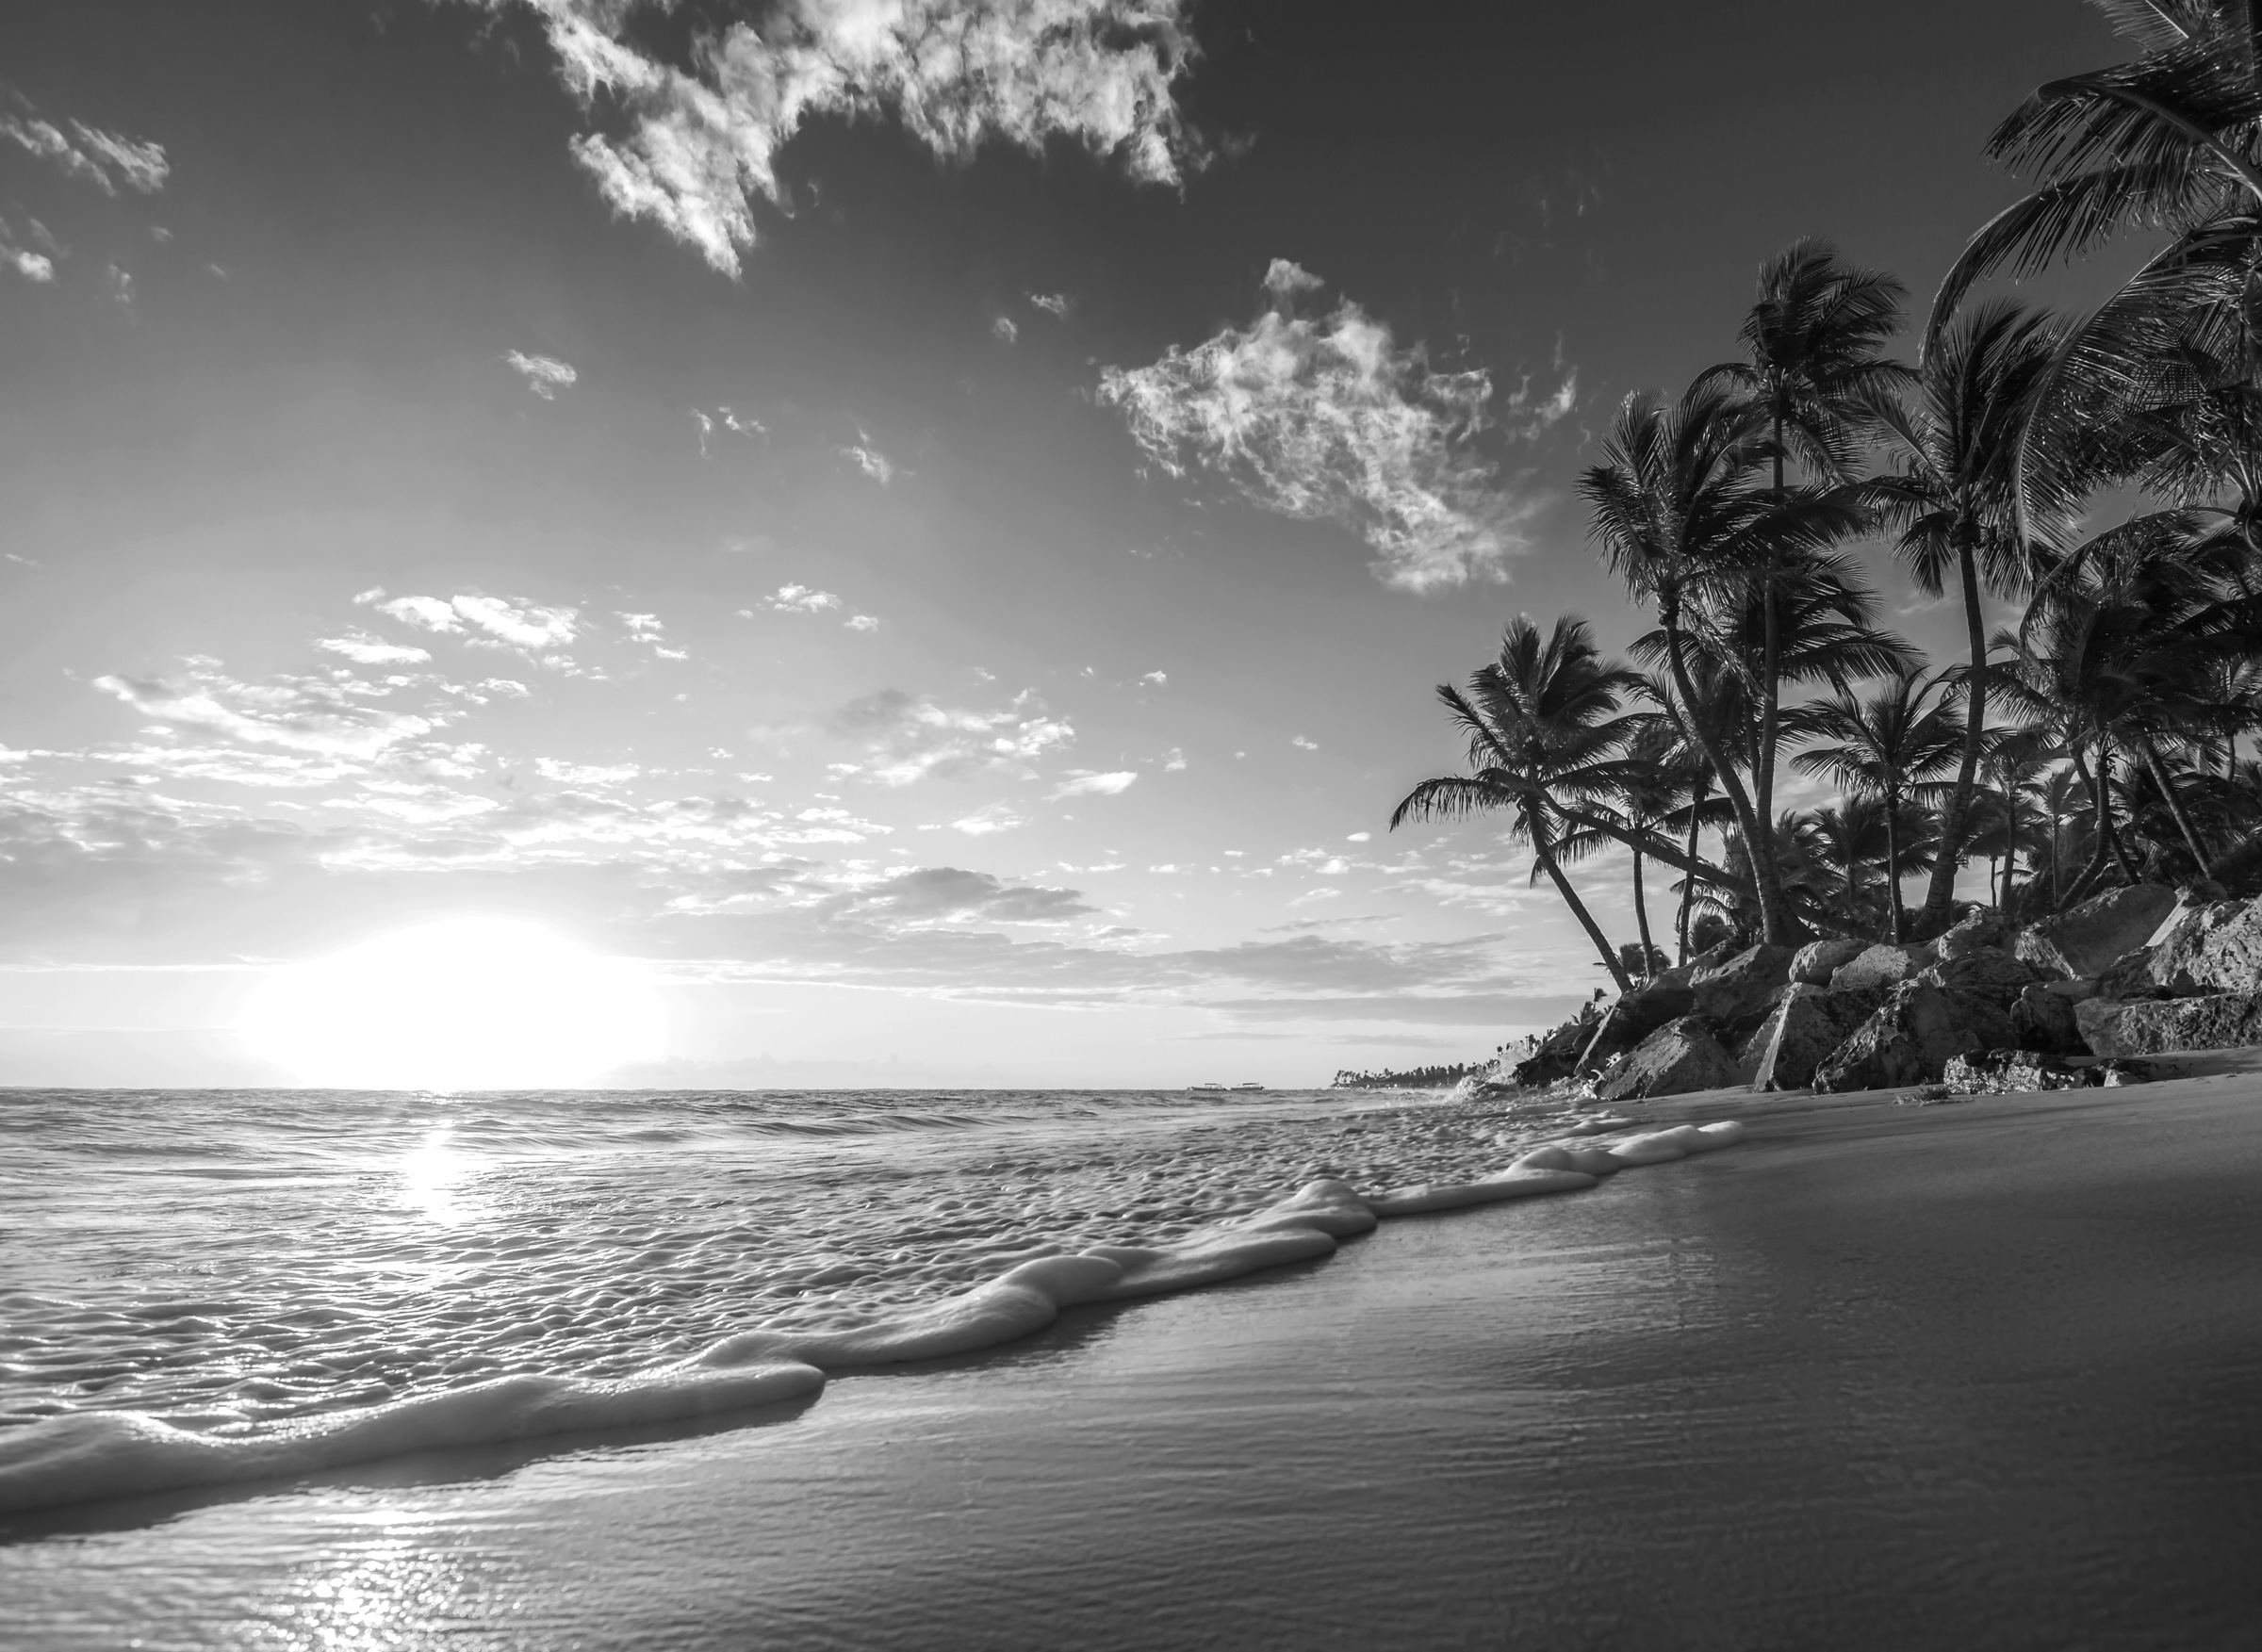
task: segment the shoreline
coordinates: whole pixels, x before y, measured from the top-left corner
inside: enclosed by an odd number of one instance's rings
[[[2251,1418],[2262,1374],[2255,1256],[2262,1256],[2262,1083],[2245,1058],[2212,1057],[2216,1071],[2157,1085],[1901,1107],[1893,1095],[1684,1098],[1654,1113],[1751,1108],[1746,1145],[1568,1199],[1525,1201],[1440,1221],[1398,1221],[1327,1264],[1156,1300],[1133,1315],[1079,1307],[1010,1348],[835,1379],[826,1399],[777,1424],[486,1463],[463,1453],[181,1505],[21,1522],[0,1560],[34,1646],[111,1645],[139,1632],[186,1648],[250,1644],[247,1624],[338,1625],[340,1578],[408,1646],[477,1625],[491,1644],[919,1646],[937,1632],[981,1646],[1299,1645],[2225,1645],[2250,1630],[2250,1556],[2262,1546],[2262,1455]]]

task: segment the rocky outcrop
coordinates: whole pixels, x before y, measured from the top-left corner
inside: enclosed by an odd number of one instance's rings
[[[1696,994],[1687,982],[1685,972],[1677,972],[1620,998],[1603,1016],[1578,1058],[1577,1071],[1584,1072],[1599,1070],[1616,1055],[1637,1048],[1654,1031],[1672,1021],[1691,1013],[1696,1006]]]
[[[2179,997],[2262,990],[2262,902],[2221,901],[2187,908],[2182,917],[2149,951],[2142,970],[2147,985]]]
[[[2119,1054],[2117,1036],[2118,1022],[2124,1006],[2122,1001],[2101,997],[2092,997],[2074,1004],[2077,1030],[2085,1047],[2094,1055],[2111,1058]]]
[[[2018,1093],[2121,1085],[2148,1082],[2157,1074],[2144,1063],[2129,1061],[2075,1062],[2023,1050],[1998,1050],[1949,1057],[1942,1075],[1942,1088],[1950,1094]]]
[[[1811,1084],[1816,1068],[1845,1042],[1880,1005],[1886,993],[1881,988],[1837,992],[1809,982],[1794,982],[1753,1039],[1760,1050],[1747,1080],[1755,1089],[1799,1089]]]
[[[1937,1080],[1951,1055],[2011,1045],[2012,1028],[2008,1014],[1989,998],[1920,981],[1908,981],[1894,987],[1885,1001],[1814,1072],[1813,1087],[1819,1090],[1843,1091],[1920,1084]]]
[[[1936,956],[1942,960],[1957,960],[1979,949],[2002,949],[2014,934],[2016,925],[2005,915],[1992,908],[1975,908],[1962,919],[1938,937],[1932,945]]]
[[[1701,1018],[1689,1016],[1674,1020],[1651,1034],[1596,1085],[1596,1098],[1605,1102],[1633,1101],[1728,1087],[1736,1083],[1735,1063]]]
[[[1876,943],[1832,973],[1829,984],[1833,990],[1849,990],[1891,987],[1910,978],[1933,960],[1925,947]]]
[[[2122,956],[2145,944],[2177,905],[2176,893],[2166,886],[2146,884],[2109,891],[2059,914],[2042,919],[2019,933],[2014,947],[2016,956],[2055,976],[2075,978],[2099,976]]]
[[[2076,1018],[2074,998],[2052,990],[2052,984],[2034,984],[2024,989],[2009,1009],[2014,1044],[2022,1051],[2056,1055],[2078,1055],[2088,1051]]]
[[[1794,954],[1791,948],[1757,944],[1720,962],[1694,971],[1689,978],[1694,999],[1691,1012],[1733,1034],[1746,1030],[1738,1023],[1754,1023],[1768,1011],[1786,985]]]
[[[2091,1051],[2101,1055],[2128,1056],[2262,1045],[2262,992],[2249,991],[2177,999],[2126,1002],[2114,1006],[2110,1025],[2102,1040],[2111,1047],[2099,1050],[2100,1039],[2090,1039]],[[2091,1008],[2084,1004],[2076,1012]],[[2085,1036],[2090,1030],[2085,1020]]]
[[[1794,955],[1789,972],[1791,982],[1821,986],[1828,985],[1835,971],[1870,948],[1871,942],[1857,938],[1838,938],[1814,941],[1801,948]]]
[[[1946,956],[1918,973],[1913,978],[1933,985],[1973,992],[2008,1006],[2029,986],[2042,981],[2040,970],[1994,945],[1972,945],[1954,956]]]

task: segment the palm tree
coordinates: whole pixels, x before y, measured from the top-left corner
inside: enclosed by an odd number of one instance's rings
[[[1682,740],[1670,723],[1653,713],[1635,712],[1625,719],[1630,728],[1612,808],[1588,805],[1597,815],[1613,815],[1628,828],[1631,841],[1632,902],[1639,943],[1629,943],[1643,961],[1658,957],[1648,921],[1645,874],[1646,840],[1671,819],[1687,787],[1686,766],[1680,760]],[[1597,826],[1581,824],[1557,840],[1557,858],[1571,863],[1614,839]],[[1644,961],[1641,972],[1645,979],[1655,972]]]
[[[1590,510],[1590,533],[1600,543],[1607,564],[1636,597],[1656,604],[1663,654],[1678,707],[1700,703],[1691,677],[1686,620],[1693,605],[1722,597],[1745,583],[1753,569],[1803,562],[1860,527],[1861,512],[1848,500],[1802,494],[1777,502],[1757,481],[1757,460],[1742,434],[1745,417],[1736,400],[1723,389],[1697,385],[1670,406],[1653,395],[1633,395],[1622,404],[1601,465],[1585,471],[1579,487]],[[1702,719],[1692,719],[1682,730],[1702,751],[1729,799],[1746,842],[1762,842],[1766,835],[1743,776]],[[1786,906],[1771,857],[1760,856],[1755,870],[1763,940],[1778,945],[1806,938]]]
[[[1887,835],[1886,893],[1890,940],[1898,944],[1905,937],[1905,924],[1899,886],[1902,874],[1900,816],[1906,804],[1923,795],[1932,781],[1955,761],[1961,743],[1954,722],[1959,690],[1944,673],[1928,678],[1910,670],[1890,674],[1879,691],[1861,700],[1843,687],[1835,697],[1813,708],[1815,725],[1823,742],[1796,755],[1792,761],[1801,772],[1828,776],[1852,792],[1877,798],[1884,811]]]
[[[1456,819],[1497,808],[1510,813],[1512,837],[1532,844],[1536,873],[1545,873],[1586,933],[1621,994],[1631,990],[1621,960],[1564,874],[1557,844],[1564,834],[1563,801],[1605,801],[1626,777],[1617,753],[1632,730],[1618,713],[1622,696],[1639,682],[1633,674],[1602,659],[1586,622],[1575,616],[1559,617],[1546,635],[1525,615],[1508,624],[1497,661],[1471,675],[1466,692],[1441,683],[1436,694],[1467,739],[1468,774],[1423,780],[1399,803],[1388,821],[1392,830],[1406,819]]]
[[[1762,265],[1757,298],[1738,332],[1748,359],[1719,364],[1698,377],[1697,384],[1729,389],[1756,433],[1762,433],[1772,473],[1771,498],[1778,506],[1787,503],[1786,461],[1795,457],[1811,477],[1827,485],[1852,480],[1859,453],[1858,436],[1873,423],[1877,405],[1890,402],[1910,369],[1880,357],[1877,351],[1900,329],[1906,288],[1895,277],[1846,264],[1828,240],[1807,237]],[[1771,597],[1780,571],[1772,544],[1758,581],[1764,624],[1760,667],[1760,747],[1753,779],[1754,811],[1762,823],[1771,819],[1779,725],[1780,685],[1778,608]]]
[[[2003,596],[2021,595],[2032,580],[2033,561],[2011,507],[2010,471],[2035,385],[2052,360],[2057,336],[2045,317],[1999,303],[1981,305],[1958,322],[1927,355],[1913,393],[1906,402],[1880,406],[1877,417],[1894,452],[1894,471],[1866,483],[1862,493],[1898,531],[1897,551],[1921,591],[1938,597],[1953,570],[1961,598],[1968,648],[1964,685],[1965,724],[1959,771],[1940,825],[1944,849],[1936,861],[1917,926],[1920,937],[1935,933],[1948,922],[1963,837],[1986,741],[1989,678],[1982,586]]]

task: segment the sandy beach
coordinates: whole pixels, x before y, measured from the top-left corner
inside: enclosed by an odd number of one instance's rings
[[[692,1433],[609,1436],[376,1464],[303,1484],[97,1505],[12,1523],[0,1565],[16,1645],[59,1647],[1448,1646],[2237,1647],[2262,1632],[2252,1558],[2262,1551],[2262,1082],[2221,1071],[2156,1086],[1916,1106],[1894,1095],[1777,1099],[1722,1095],[1654,1109],[1669,1119],[1743,1117],[1752,1135],[1738,1149],[1619,1175],[1593,1192],[1390,1223],[1325,1261],[1128,1308],[1076,1309],[1039,1337],[984,1355],[835,1380],[822,1402]]]

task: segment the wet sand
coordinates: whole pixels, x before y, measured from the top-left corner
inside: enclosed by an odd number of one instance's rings
[[[1253,1646],[2219,1647],[2262,1643],[2262,1081],[2234,1071],[2158,1086],[1916,1107],[1886,1098],[1719,1098],[1650,1109],[1669,1120],[1740,1116],[1753,1128],[1741,1148],[1621,1174],[1594,1191],[1390,1223],[1327,1260],[1126,1309],[1074,1309],[1047,1333],[985,1356],[834,1380],[823,1400],[737,1428],[418,1459],[330,1474],[320,1483],[90,1507],[14,1522],[0,1564],[14,1645],[44,1647],[1249,1647]]]

